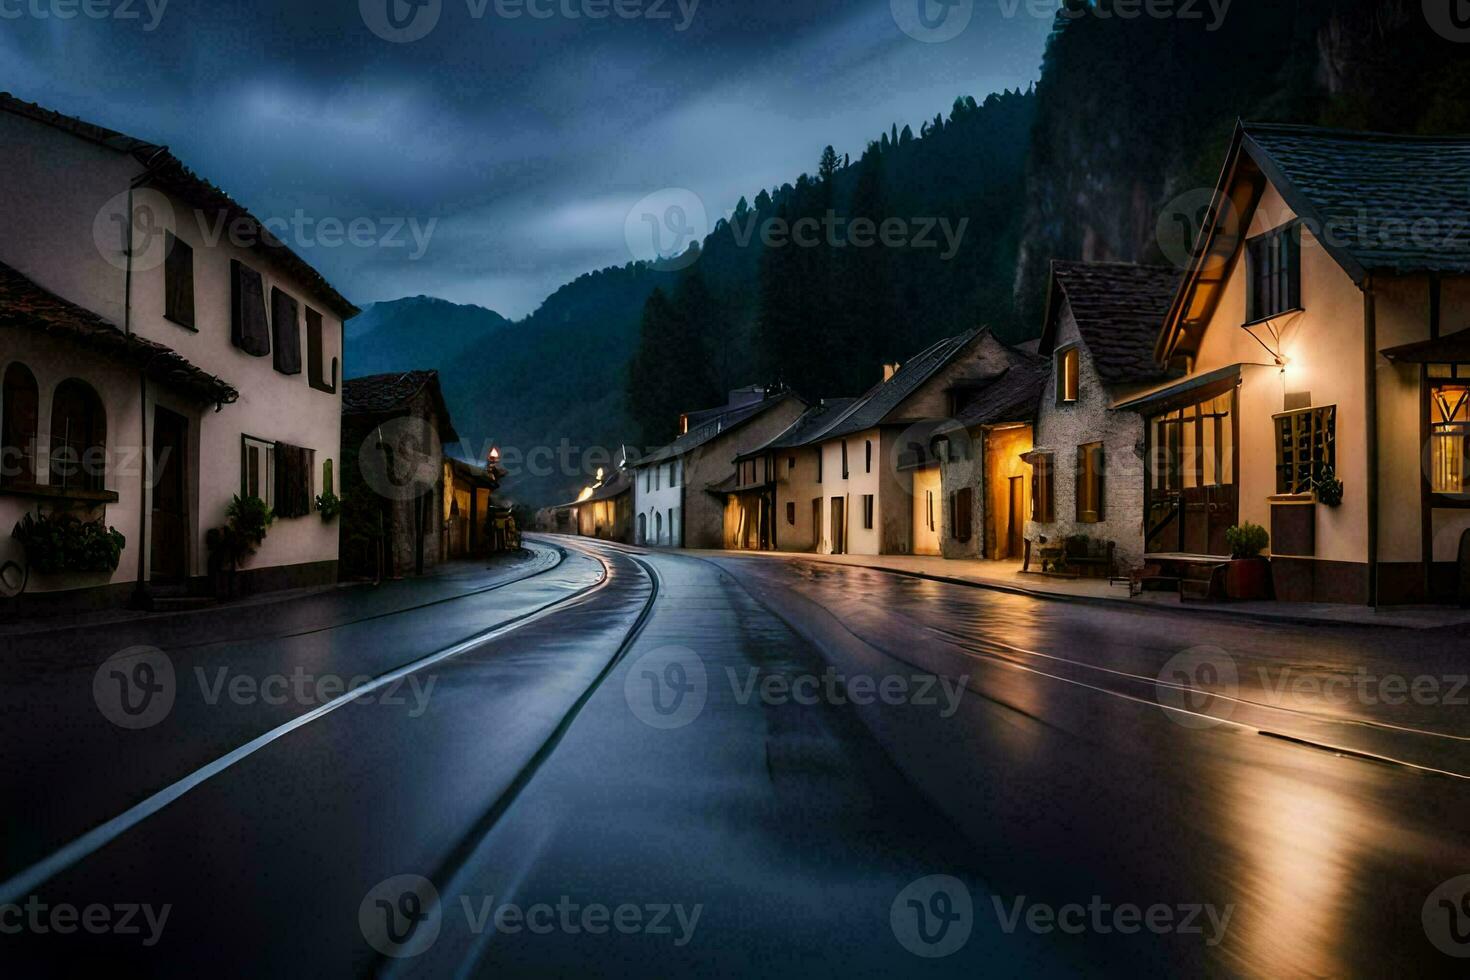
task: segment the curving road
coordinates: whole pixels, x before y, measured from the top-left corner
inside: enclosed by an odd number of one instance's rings
[[[1470,946],[1470,822],[1470,716],[1452,690],[1464,666],[1462,637],[1425,632],[1313,629],[1061,604],[805,560],[653,552],[564,538],[540,538],[521,559],[403,583],[113,626],[2,636],[0,789],[5,793],[0,879],[0,957],[16,975],[70,975],[97,956],[119,975],[693,976],[756,972],[780,976],[1461,975]]]

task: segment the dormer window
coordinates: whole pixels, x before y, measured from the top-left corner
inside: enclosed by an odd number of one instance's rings
[[[1247,242],[1247,321],[1252,323],[1272,318],[1301,308],[1301,224],[1294,222]]]
[[[1080,350],[1074,346],[1057,351],[1056,357],[1056,388],[1058,404],[1071,404],[1078,401],[1080,392]]]

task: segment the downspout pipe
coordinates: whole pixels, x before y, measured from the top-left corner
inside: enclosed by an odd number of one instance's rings
[[[133,603],[146,607],[151,604],[146,581],[147,574],[148,502],[151,464],[147,414],[148,390],[146,369],[140,371],[140,457],[139,516],[137,543],[137,569]],[[143,172],[132,180],[128,188],[125,249],[126,253],[124,310],[124,335],[131,337],[132,290],[134,243],[134,190],[148,180],[167,153],[166,147],[160,147],[145,163]]]
[[[1379,605],[1379,469],[1376,298],[1373,277],[1369,276],[1364,283],[1364,364],[1365,394],[1368,521],[1367,526],[1368,604],[1375,608]]]

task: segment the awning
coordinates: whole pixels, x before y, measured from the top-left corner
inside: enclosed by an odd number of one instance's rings
[[[1114,406],[1114,410],[1124,410],[1150,414],[1156,414],[1183,407],[1223,393],[1239,385],[1243,365],[1236,364],[1191,378],[1171,387],[1150,393]]]
[[[1444,337],[1399,346],[1382,350],[1382,355],[1392,361],[1410,364],[1443,363],[1470,362],[1470,328]]]

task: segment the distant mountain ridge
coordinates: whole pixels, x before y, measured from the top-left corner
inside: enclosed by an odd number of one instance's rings
[[[502,331],[511,326],[511,322],[492,310],[473,305],[461,305],[433,297],[419,296],[372,304],[346,325],[347,352],[344,377],[348,379],[401,370],[438,368],[455,363],[468,349],[493,340]]]

